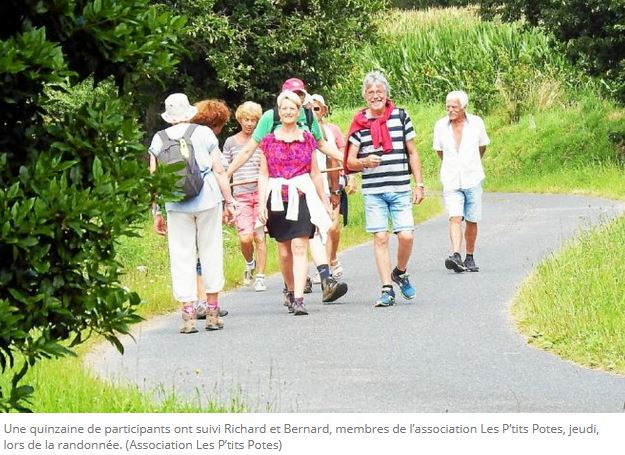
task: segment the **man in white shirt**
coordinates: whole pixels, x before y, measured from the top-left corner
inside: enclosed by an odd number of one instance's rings
[[[451,91],[446,98],[446,107],[448,115],[436,122],[434,129],[433,146],[442,162],[440,170],[440,177],[443,187],[443,196],[449,219],[449,233],[453,252],[445,261],[445,267],[458,273],[466,271],[475,272],[479,271],[473,256],[478,229],[477,224],[481,219],[482,209],[482,183],[484,175],[481,159],[486,150],[486,146],[490,143],[483,120],[479,117],[465,112],[469,96],[463,91]],[[463,240],[463,221],[465,222],[464,235],[466,254],[464,262],[460,254]]]

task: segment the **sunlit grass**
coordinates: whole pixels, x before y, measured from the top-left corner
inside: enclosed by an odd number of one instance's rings
[[[513,306],[513,312],[523,333],[527,335],[530,343],[587,366],[594,367],[625,374],[625,270],[622,247],[625,241],[625,218],[621,218],[603,229],[584,235],[561,252],[545,261],[525,282]]]

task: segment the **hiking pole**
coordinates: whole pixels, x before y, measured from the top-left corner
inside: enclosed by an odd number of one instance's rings
[[[255,178],[254,179],[240,180],[231,182],[230,185],[231,186],[245,185],[246,184],[257,183],[259,179]]]
[[[230,183],[230,186],[235,186],[248,184],[255,183],[259,180],[256,179],[245,179],[247,180],[242,180],[234,181]],[[330,168],[320,171],[323,173],[325,173],[333,171],[338,171],[343,170],[343,167],[339,166],[337,167]]]

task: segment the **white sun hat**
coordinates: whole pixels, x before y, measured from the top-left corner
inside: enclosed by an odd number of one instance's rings
[[[184,93],[175,93],[168,96],[165,101],[165,112],[160,115],[167,122],[172,124],[189,121],[197,114],[197,107],[190,105],[188,98]]]

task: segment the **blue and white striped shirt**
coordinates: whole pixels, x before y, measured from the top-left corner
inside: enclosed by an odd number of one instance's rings
[[[379,166],[375,168],[367,168],[362,170],[362,194],[376,194],[388,192],[401,192],[410,191],[410,174],[408,163],[408,155],[405,146],[405,141],[414,139],[416,135],[410,117],[406,111],[404,124],[402,124],[399,108],[394,108],[388,120],[387,125],[392,141],[393,151],[384,154],[381,148],[374,150],[370,129],[357,130],[349,139],[350,143],[359,148],[357,158],[365,158],[372,153],[381,156],[382,160]]]

